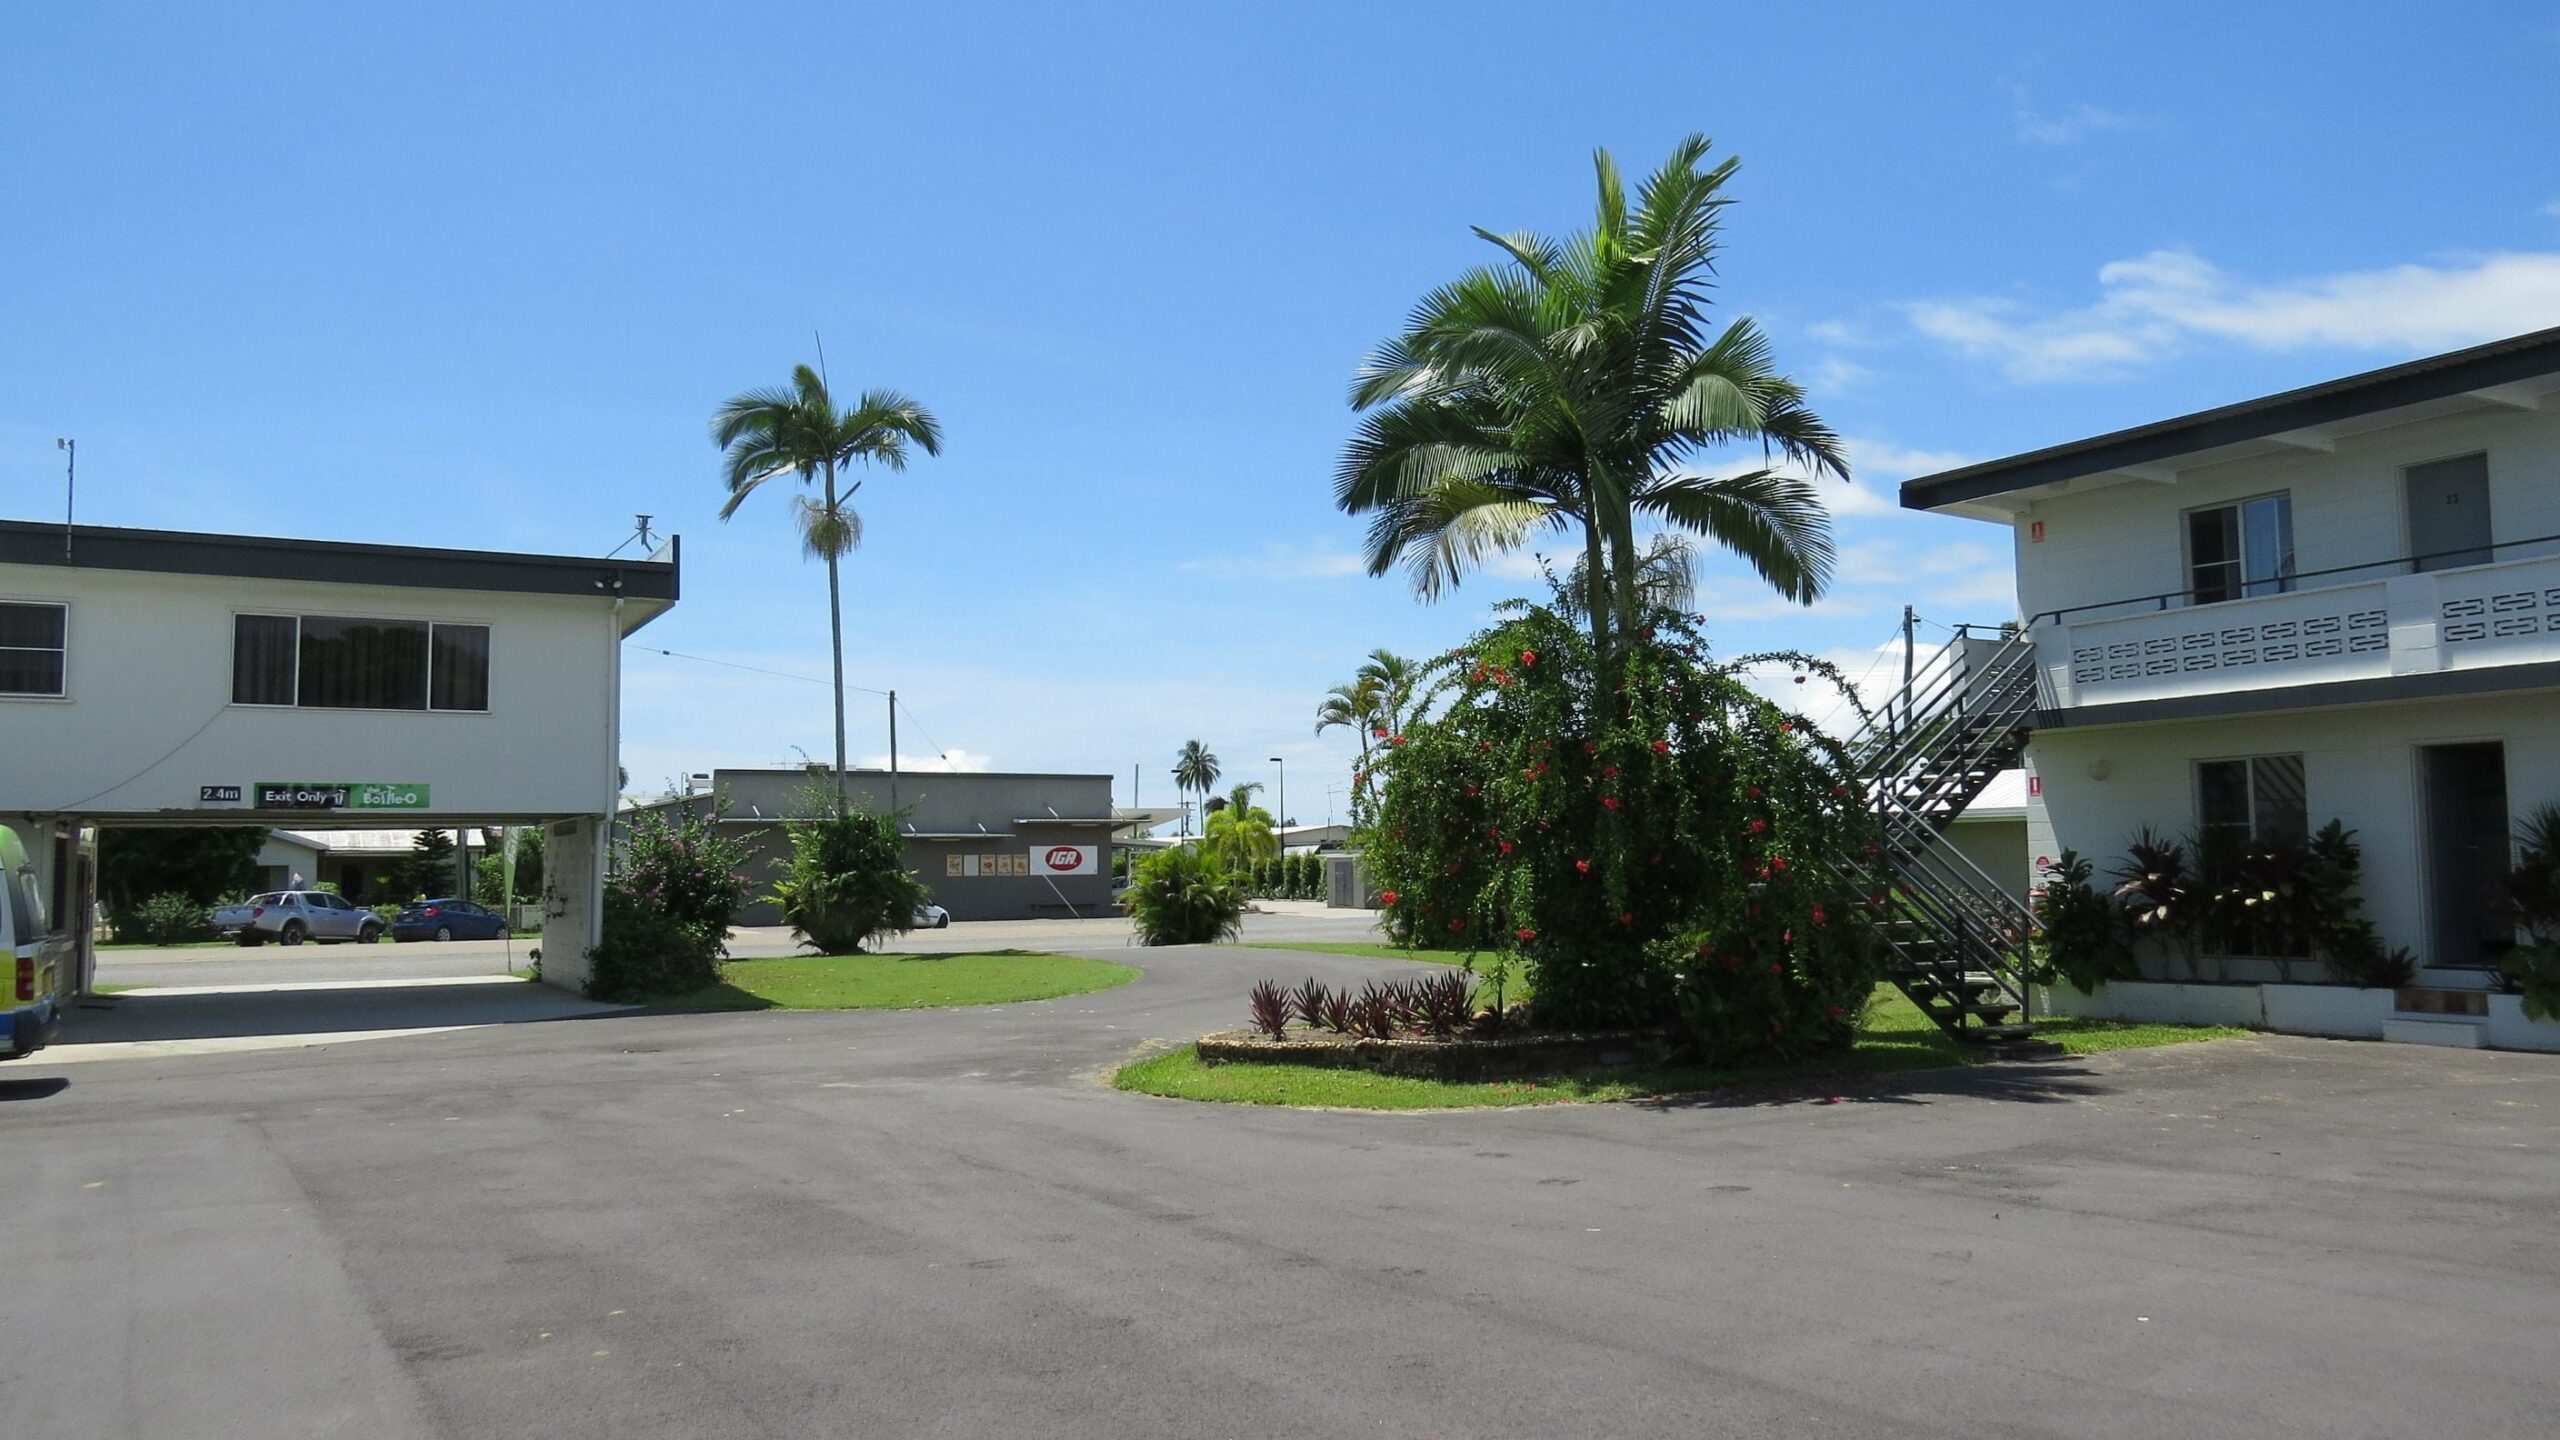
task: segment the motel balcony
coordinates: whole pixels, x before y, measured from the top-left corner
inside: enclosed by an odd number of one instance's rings
[[[2249,585],[2243,597],[2199,603],[2195,591],[2158,594],[2040,614],[2028,622],[2037,647],[2042,705],[2049,723],[2092,724],[2560,686],[2560,535],[2456,554],[2410,557],[2297,574]]]

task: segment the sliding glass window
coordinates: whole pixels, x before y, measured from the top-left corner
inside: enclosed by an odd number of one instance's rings
[[[349,617],[239,615],[235,621],[233,703],[339,709],[485,711],[488,707],[489,627]]]

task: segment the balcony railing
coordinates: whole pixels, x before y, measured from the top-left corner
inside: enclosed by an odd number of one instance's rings
[[[2447,569],[2419,570],[2417,564],[2446,556],[2416,556],[2294,575],[2286,593],[2172,608],[2193,592],[2176,592],[2040,614],[2033,622],[2045,701],[2056,708],[2425,673],[2560,659],[2560,535],[2491,546],[2512,557]]]

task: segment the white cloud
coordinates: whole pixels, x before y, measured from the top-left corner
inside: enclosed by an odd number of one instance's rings
[[[2508,252],[2251,286],[2190,252],[2162,250],[2105,265],[2098,273],[2100,299],[2076,310],[2036,316],[2011,300],[1929,301],[1906,307],[1915,329],[1957,351],[1998,365],[2007,378],[2021,383],[2104,377],[2168,357],[2198,339],[2227,341],[2266,351],[2318,347],[2438,351],[2560,323],[2560,252]]]
[[[2541,207],[2542,213],[2560,219],[2560,200],[2554,200]]]
[[[992,769],[992,757],[956,747],[939,755],[903,750],[898,758],[901,772],[928,773],[985,773]],[[860,768],[886,770],[890,757],[885,753],[859,757],[853,763]]]
[[[1186,572],[1266,579],[1318,579],[1365,575],[1365,561],[1356,553],[1312,547],[1274,544],[1256,556],[1216,556],[1185,559],[1177,567]]]
[[[1810,373],[1811,383],[1816,390],[1834,392],[1856,388],[1875,376],[1873,369],[1832,354],[1819,360]]]
[[[2052,111],[2038,110],[2026,86],[2012,85],[2013,123],[2020,138],[2034,143],[2053,146],[2068,145],[2095,133],[2157,129],[2160,123],[2156,117],[2109,109],[2088,103],[2074,103]]]

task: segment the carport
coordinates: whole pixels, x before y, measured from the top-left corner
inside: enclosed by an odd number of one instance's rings
[[[543,978],[575,989],[598,928],[607,830],[618,801],[620,641],[676,603],[680,560],[674,539],[646,559],[565,557],[0,521],[0,823],[21,833],[58,917],[83,930],[95,884],[88,841],[98,826],[254,826],[301,831],[539,825],[546,831]]]

